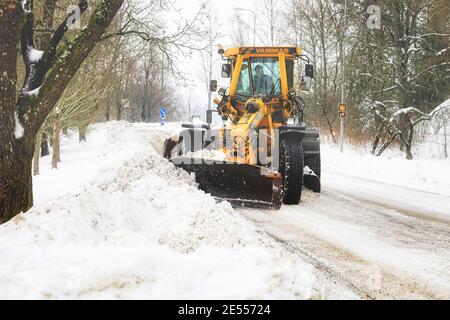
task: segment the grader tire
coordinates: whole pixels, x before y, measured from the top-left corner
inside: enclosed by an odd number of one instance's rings
[[[321,158],[320,154],[313,154],[311,155],[306,155],[305,158],[305,166],[308,166],[320,179],[321,177]]]
[[[302,144],[294,137],[286,137],[281,141],[280,148],[280,170],[283,177],[283,203],[289,205],[298,205],[301,199],[303,182],[304,154]]]

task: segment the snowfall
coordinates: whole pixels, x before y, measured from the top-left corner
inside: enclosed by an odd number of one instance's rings
[[[50,157],[42,158],[41,174],[34,179],[35,206],[28,212],[21,214],[0,228],[0,299],[303,299],[327,299],[327,289],[316,277],[312,266],[277,242],[227,203],[218,203],[209,195],[197,189],[194,178],[162,157],[162,141],[173,134],[179,124],[169,124],[163,128],[156,124],[133,124],[125,122],[111,122],[90,126],[87,143],[78,143],[78,135],[73,132],[63,137],[62,160],[58,170],[51,170]],[[351,149],[341,155],[335,147],[323,145],[324,170],[372,179],[378,181],[450,196],[450,160],[424,159],[407,161],[398,157],[374,157]],[[266,215],[277,215],[275,211],[267,211]]]

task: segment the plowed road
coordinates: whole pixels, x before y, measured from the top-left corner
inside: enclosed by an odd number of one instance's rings
[[[325,298],[398,299],[435,299],[450,298],[450,198],[354,177],[327,172],[323,172],[323,193],[319,196],[306,191],[303,196],[303,202],[298,206],[285,206],[279,211],[261,211],[250,209],[238,209],[242,214],[253,222],[261,229],[283,245],[286,249],[296,253],[316,268],[316,276],[326,285]]]

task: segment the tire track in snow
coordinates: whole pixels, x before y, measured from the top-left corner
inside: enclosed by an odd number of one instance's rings
[[[370,288],[370,272],[366,272],[366,270],[374,269],[374,265],[354,255],[350,252],[318,238],[311,234],[305,233],[301,234],[302,240],[301,245],[298,245],[292,241],[285,240],[284,230],[275,230],[262,225],[257,220],[249,219],[264,229],[266,234],[282,245],[288,250],[299,255],[304,260],[314,266],[319,273],[317,276],[321,280],[326,282],[329,287],[333,287],[339,282],[338,286],[346,288],[359,298],[372,300],[381,299],[394,299],[411,298],[410,293],[414,293],[414,298],[421,299],[435,299],[444,298],[444,295],[438,296],[418,283],[393,273],[379,266],[375,266],[381,273],[383,284],[382,288]],[[344,293],[338,293],[337,296],[346,298]],[[332,296],[337,294],[331,292]]]
[[[331,287],[336,281],[362,299],[441,299],[450,297],[450,289],[438,285],[439,280],[450,279],[450,274],[445,262],[450,253],[446,249],[450,240],[450,231],[446,224],[419,220],[379,206],[369,204],[326,191],[319,199],[313,195],[306,194],[306,200],[300,206],[290,207],[283,207],[279,213],[259,212],[255,210],[243,209],[239,211],[269,235],[290,250],[295,252],[314,266]],[[343,224],[348,228],[340,231],[348,234],[355,230],[357,235],[361,228],[366,231],[369,245],[381,241],[381,246],[366,246],[367,251],[379,251],[377,255],[383,255],[383,250],[393,247],[406,254],[416,253],[426,260],[418,260],[423,264],[418,267],[417,276],[412,275],[407,267],[404,271],[401,264],[416,263],[408,260],[403,262],[381,261],[368,255],[362,254],[351,245],[346,245],[329,237],[329,233],[339,232],[339,227],[333,230],[332,225]],[[441,259],[437,262],[440,266],[436,267],[436,256]],[[422,256],[429,251],[434,254]],[[430,258],[428,267],[426,258]],[[317,223],[317,228],[310,227]],[[365,239],[361,239],[363,247]],[[432,275],[426,276],[427,271]],[[335,288],[330,291],[340,290]]]

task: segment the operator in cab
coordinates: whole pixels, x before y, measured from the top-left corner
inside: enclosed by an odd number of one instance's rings
[[[258,95],[268,96],[272,90],[273,86],[273,82],[271,77],[265,74],[262,66],[261,65],[257,65],[254,70],[253,80],[254,86],[255,94]]]

